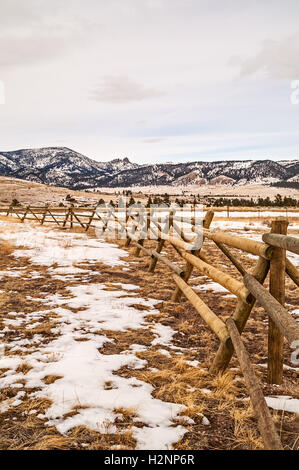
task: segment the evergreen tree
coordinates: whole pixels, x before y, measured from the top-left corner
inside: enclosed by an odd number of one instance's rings
[[[148,209],[153,203],[151,196],[149,196],[148,199],[146,206]]]

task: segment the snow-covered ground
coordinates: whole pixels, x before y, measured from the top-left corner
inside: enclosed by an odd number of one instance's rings
[[[80,425],[101,432],[116,433],[115,419],[122,419],[117,409],[135,409],[134,421],[144,423],[143,427],[133,425],[132,433],[137,442],[137,449],[169,449],[188,431],[184,425],[189,418],[184,416],[185,406],[156,399],[151,395],[154,389],[152,385],[132,377],[117,376],[117,371],[124,366],[130,369],[141,369],[147,366],[147,361],[139,358],[136,354],[147,349],[144,345],[138,344],[138,332],[135,344],[117,354],[103,354],[98,351],[105,343],[114,341],[106,335],[105,331],[125,332],[129,329],[139,330],[148,329],[154,336],[152,345],[161,345],[160,351],[167,356],[169,352],[163,348],[175,349],[171,342],[175,331],[170,327],[145,319],[148,314],[154,315],[159,313],[156,300],[141,298],[138,294],[139,286],[127,283],[115,284],[113,290],[108,290],[105,284],[88,282],[88,276],[93,273],[91,264],[100,262],[109,266],[117,266],[124,272],[128,271],[127,252],[103,240],[91,238],[85,234],[64,232],[26,223],[0,221],[0,240],[10,241],[15,247],[14,256],[20,260],[26,256],[32,264],[31,279],[40,278],[38,267],[44,267],[53,279],[76,282],[67,288],[67,294],[53,293],[37,298],[28,293],[27,298],[46,308],[22,316],[12,311],[0,331],[0,336],[5,342],[5,336],[12,328],[42,325],[48,313],[54,314],[57,323],[50,332],[56,336],[48,343],[37,332],[32,339],[18,337],[6,344],[5,350],[0,351],[0,369],[7,369],[0,379],[0,388],[11,387],[20,389],[13,400],[9,399],[0,404],[0,414],[21,404],[26,393],[21,388],[32,389],[31,398],[48,398],[53,403],[44,413],[37,416],[49,426],[54,426],[63,434]],[[267,397],[268,405],[275,409],[298,410],[298,401],[282,397]],[[244,228],[244,222],[220,222],[213,223],[213,228],[223,227],[239,234]],[[26,268],[12,269],[8,267],[0,273],[0,280],[5,276],[20,278]],[[260,239],[255,230],[267,227],[255,221],[243,236]],[[230,293],[217,284],[209,281],[197,289]],[[25,361],[31,368],[27,373],[19,372],[18,367]],[[46,376],[59,376],[53,383],[45,383]],[[65,417],[75,408],[77,413]],[[203,416],[203,424],[208,425],[208,420]],[[193,360],[192,367],[200,367]],[[299,264],[295,254],[292,259]],[[146,310],[138,309],[142,305]]]
[[[283,210],[279,210],[271,211],[264,210],[256,211],[258,210],[252,211],[232,211],[232,209],[229,213],[229,218],[244,218],[248,219],[253,218],[262,218],[267,217],[274,218],[280,216],[291,218],[295,217],[299,218],[299,212]],[[216,211],[215,213],[215,217],[219,217],[226,218],[228,215],[226,210],[224,211]]]
[[[92,284],[82,282],[68,288],[69,295],[51,294],[39,299],[33,298],[50,309],[35,312],[22,317],[11,312],[12,319],[7,319],[0,334],[3,339],[10,328],[21,327],[26,328],[26,323],[34,321],[34,326],[41,325],[48,312],[57,315],[58,323],[52,331],[57,337],[47,344],[43,342],[42,336],[37,334],[31,339],[17,339],[8,343],[0,362],[0,368],[7,369],[0,380],[0,387],[22,388],[22,382],[28,388],[37,389],[31,396],[51,399],[52,404],[40,418],[48,425],[55,425],[59,432],[65,433],[76,426],[83,425],[96,431],[114,433],[116,429],[114,422],[119,416],[114,410],[121,408],[133,408],[136,414],[134,420],[144,423],[144,427],[133,427],[132,432],[139,449],[168,449],[184,435],[186,428],[179,423],[181,419],[178,415],[186,409],[184,405],[165,402],[152,397],[153,386],[134,378],[122,378],[113,372],[124,366],[134,369],[146,367],[146,361],[139,359],[135,353],[144,347],[138,344],[138,333],[135,346],[118,354],[101,354],[99,350],[105,342],[113,341],[101,332],[105,330],[125,331],[129,328],[136,329],[150,329],[155,337],[154,344],[168,345],[175,331],[158,323],[150,323],[145,320],[147,314],[160,313],[155,307],[157,300],[141,298],[135,293],[139,287],[131,284],[122,284],[119,289],[107,290],[105,284]],[[28,257],[33,265],[47,266],[52,276],[61,276],[65,279],[72,279],[79,274],[88,274],[88,269],[76,268],[75,263],[100,261],[111,266],[117,265],[126,267],[127,263],[122,259],[128,253],[104,241],[92,239],[83,234],[56,232],[44,227],[0,221],[0,239],[12,241],[15,246],[24,248],[13,252],[16,257]],[[14,399],[3,402],[0,407],[0,413],[20,404],[24,398],[24,391],[19,391]],[[18,366],[25,361],[33,368],[27,373],[17,372]],[[62,377],[53,383],[47,385],[43,379],[50,375]],[[21,277],[22,270],[8,270],[1,274]],[[73,416],[64,418],[75,406],[78,412]],[[150,310],[138,310],[132,304],[145,306]],[[17,355],[8,355],[12,351],[18,351]],[[109,389],[104,385],[108,382],[112,384]],[[76,314],[72,309],[80,309]]]
[[[0,221],[0,238],[10,242],[17,247],[23,247],[20,251],[15,253],[15,256],[28,257],[35,264],[47,266],[51,266],[56,263],[61,267],[65,266],[73,269],[73,263],[100,261],[111,266],[125,264],[119,257],[127,256],[127,253],[121,250],[115,245],[107,243],[98,239],[89,238],[86,234],[64,232],[60,234],[46,227],[41,227],[25,222],[21,225],[17,223],[13,224],[9,222]]]

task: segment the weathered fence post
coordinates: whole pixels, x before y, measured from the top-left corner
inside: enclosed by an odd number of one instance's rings
[[[22,224],[23,223],[30,209],[30,206],[27,206],[22,219],[21,220]]]
[[[6,215],[7,217],[10,213],[11,211],[12,213],[12,203],[9,207],[7,212]]]
[[[73,205],[70,209],[70,228],[73,228]]]
[[[138,257],[140,253],[141,250],[140,246],[141,246],[143,246],[145,238],[147,237],[147,235],[150,225],[150,215],[146,214],[146,221],[142,220],[141,223],[144,223],[145,221],[145,226],[142,230],[140,234],[144,238],[139,239],[137,243],[139,243],[138,244],[135,251],[134,254],[134,256]]]
[[[283,362],[283,336],[278,328],[271,318],[269,318],[268,343],[268,382],[271,384],[282,384]],[[286,256],[285,250],[275,246],[270,263],[270,294],[284,306],[285,298],[285,278]],[[283,217],[277,217],[272,223],[271,232],[274,233],[286,235],[288,223],[287,219]]]
[[[214,216],[214,212],[210,210],[209,210],[206,214],[203,221],[203,226],[204,230],[209,228]],[[188,282],[193,270],[193,266],[192,264],[187,262],[186,264],[184,280],[186,282]],[[179,287],[180,286],[177,286],[174,293],[173,292],[172,301],[176,302],[180,300],[182,293],[182,292]],[[200,249],[194,252],[194,256],[198,256],[200,252]]]
[[[155,270],[158,259],[158,258],[159,257],[153,256],[150,263],[149,267],[148,272],[153,273]],[[163,249],[165,242],[165,240],[164,240],[159,237],[157,240],[158,244],[156,249],[156,253],[160,254]],[[168,230],[169,228],[169,231],[173,224],[173,213],[172,211],[169,215],[168,224]]]
[[[148,272],[153,273],[155,270],[158,259],[157,257],[152,257],[149,267]],[[159,255],[160,254],[164,246],[165,240],[158,238],[158,245],[156,249],[156,251]]]
[[[88,221],[86,224],[86,226],[85,230],[88,231],[90,227],[92,221],[96,212],[97,208],[97,205],[92,211]]]
[[[126,217],[126,227],[128,223],[130,218],[131,218],[131,219],[134,224],[134,219],[130,213],[129,212],[128,210]],[[125,247],[129,247],[131,242],[131,238],[127,235],[126,241],[125,243]],[[127,231],[128,233],[128,228]],[[128,207],[127,209],[129,209]]]
[[[48,209],[48,205],[45,205],[44,210],[43,216],[40,223],[42,224],[40,225],[43,225],[45,220]]]
[[[68,209],[67,209],[64,221],[63,222],[63,227],[65,227],[70,214],[70,210]]]

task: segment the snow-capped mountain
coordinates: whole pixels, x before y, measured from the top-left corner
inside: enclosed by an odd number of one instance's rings
[[[67,187],[73,189],[85,189],[99,187],[118,187],[157,185],[175,185],[180,186],[190,184],[230,184],[267,184],[279,181],[299,181],[299,160],[288,160],[279,162],[268,160],[227,161],[207,162],[200,162],[148,164],[141,165],[130,162],[128,158],[119,158],[106,162],[97,162],[70,149],[63,147],[52,147],[48,148],[20,150],[9,152],[0,152],[0,175],[14,177],[46,184]]]
[[[9,176],[46,184],[74,188],[87,188],[91,186],[101,186],[103,181],[109,180],[115,174],[124,170],[134,168],[138,165],[132,163],[126,158],[122,160],[116,159],[109,162],[97,162],[79,153],[64,147],[54,147],[52,148],[30,149],[7,152],[0,153],[0,175]]]

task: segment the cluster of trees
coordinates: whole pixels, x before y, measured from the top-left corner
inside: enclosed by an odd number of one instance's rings
[[[154,197],[149,196],[146,205],[146,207],[150,207],[152,204],[156,205],[160,205],[165,204],[169,205],[171,201],[170,202],[170,197],[166,192],[165,194],[161,196],[157,195],[153,196]]]
[[[18,200],[14,198],[11,203],[11,206],[17,207],[15,206],[21,206],[21,204]]]
[[[271,186],[276,187],[287,188],[298,189],[299,191],[299,182],[286,182],[282,181],[280,182],[272,183]]]
[[[188,199],[184,198],[176,198],[174,202],[177,205],[181,207],[186,204],[197,204],[202,202],[207,206],[224,207],[228,206],[235,207],[259,207],[257,206],[266,207],[295,207],[299,205],[299,200],[286,196],[283,197],[278,193],[272,201],[268,195],[266,198],[250,199],[243,199],[239,197],[228,198],[226,197],[214,197],[200,198],[193,195]],[[162,195],[148,196],[145,206],[149,207],[152,205],[170,205],[171,202],[169,194],[166,193]],[[140,204],[140,201],[136,201],[131,192],[130,198],[127,201],[127,206],[131,206],[136,204]],[[109,204],[115,208],[116,204],[112,199]],[[105,204],[105,200],[100,199],[98,204]],[[121,196],[119,200],[123,201],[123,206],[125,205],[125,201]],[[130,193],[130,191],[126,191],[126,193]]]
[[[253,207],[257,206],[268,207],[295,207],[299,204],[299,200],[292,198],[287,196],[283,197],[278,193],[272,201],[268,195],[266,198],[259,197],[256,201],[252,199],[247,199],[235,198],[231,199],[220,197],[222,198],[213,199],[209,198],[207,206],[223,207],[221,206],[246,207]]]
[[[71,203],[75,203],[77,202],[75,198],[74,198],[69,194],[68,194],[65,199],[66,199],[66,201]]]
[[[109,205],[113,207],[114,207],[117,205],[121,207],[125,207],[125,200],[121,197],[119,198],[118,198],[117,202],[115,202],[112,200],[110,200]],[[133,196],[131,196],[129,200],[128,202],[127,200],[127,206],[130,206],[136,204],[136,202]],[[100,199],[98,203],[100,205],[105,204],[105,201],[102,199]],[[140,201],[137,201],[137,203],[140,203]]]
[[[157,195],[152,198],[151,196],[148,197],[147,206],[148,207],[152,204],[156,204],[160,205],[161,204],[165,204],[169,205],[171,202],[169,194],[165,193],[163,196]],[[183,199],[176,198],[174,202],[175,202],[175,204],[181,207],[186,204],[195,204],[200,203],[200,199],[199,198],[197,199],[195,195],[190,199],[182,198]]]

